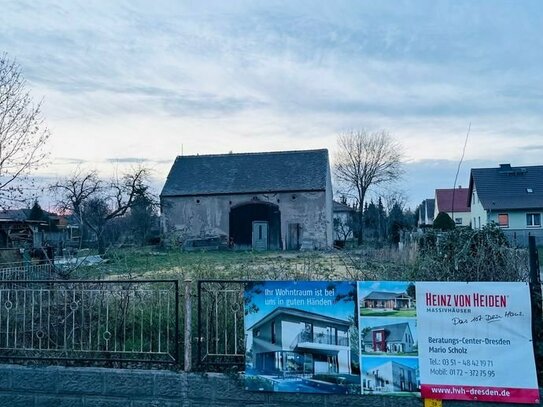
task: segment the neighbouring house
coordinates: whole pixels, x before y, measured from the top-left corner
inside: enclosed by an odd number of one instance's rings
[[[259,374],[284,375],[351,374],[351,351],[349,339],[349,330],[351,323],[346,320],[330,317],[302,310],[281,307],[276,309],[251,326],[248,330],[252,333],[252,365]]]
[[[469,226],[471,221],[471,211],[468,203],[469,189],[460,187],[453,189],[436,189],[435,194],[435,201],[434,220],[440,212],[444,212],[448,214],[457,226]]]
[[[362,374],[362,385],[364,393],[373,392],[381,393],[392,392],[415,392],[419,390],[417,375],[417,370],[409,366],[393,361],[389,361],[368,370],[364,370]]]
[[[337,247],[343,247],[346,241],[354,238],[354,222],[356,214],[356,210],[348,205],[344,203],[333,201],[333,215],[334,237],[334,245]]]
[[[414,351],[415,342],[408,322],[404,322],[402,323],[390,324],[368,328],[362,340],[363,346],[363,351],[367,353],[379,352],[390,353],[409,353]]]
[[[495,223],[501,228],[509,239],[521,245],[526,245],[529,235],[537,236],[538,244],[543,243],[542,217],[543,211],[543,166],[531,166],[513,167],[509,164],[501,164],[496,168],[477,168],[471,170],[468,201],[468,205],[471,210],[471,226],[478,229],[490,223]]]
[[[165,236],[176,236],[181,240],[197,237],[225,236],[234,248],[259,250],[276,249],[287,249],[292,250],[330,247],[333,242],[332,207],[332,189],[328,150],[314,150],[210,155],[178,156],[170,171],[160,196],[163,232]]]
[[[367,308],[376,311],[380,310],[385,311],[414,309],[414,299],[404,292],[400,293],[395,292],[377,291],[372,291],[362,299],[361,306],[363,308]]]
[[[30,212],[30,209],[9,209],[0,212],[0,247],[5,249],[12,248],[12,249],[41,247],[42,243],[41,236],[39,232],[39,226],[46,223],[39,221],[30,221],[27,219]]]
[[[419,207],[418,222],[418,227],[430,226],[433,224],[435,207],[435,199],[425,199]]]
[[[41,248],[45,246],[49,246],[61,249],[69,245],[77,246],[79,240],[79,229],[77,225],[70,221],[70,217],[61,216],[44,211],[44,218],[41,220],[33,220],[29,219],[31,209],[16,209],[14,210],[5,210],[0,212],[0,247],[5,248]]]

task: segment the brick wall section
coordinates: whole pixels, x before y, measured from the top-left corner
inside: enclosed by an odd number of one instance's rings
[[[168,407],[211,407],[215,406],[226,407],[236,406],[307,407],[327,406],[334,407],[347,407],[364,405],[370,407],[422,407],[421,399],[408,397],[350,396],[318,395],[314,394],[254,393],[244,391],[239,379],[217,374],[188,374],[165,371],[147,370],[129,370],[98,368],[30,367],[11,365],[0,365],[0,407],[30,407],[34,406],[55,407],[89,406],[98,407],[141,407],[145,406]],[[503,404],[481,403],[444,402],[444,406],[458,407],[463,406],[491,407],[504,406]]]

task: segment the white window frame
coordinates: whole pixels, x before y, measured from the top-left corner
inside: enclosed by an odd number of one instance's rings
[[[540,228],[541,226],[541,213],[533,212],[535,213],[529,212],[531,213],[526,213],[526,223],[527,227],[532,228]],[[534,222],[537,215],[539,218],[539,224],[535,224]],[[528,221],[531,217],[532,223],[531,225]]]

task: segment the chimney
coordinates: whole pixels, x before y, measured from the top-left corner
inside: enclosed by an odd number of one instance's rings
[[[505,171],[510,171],[511,169],[511,164],[509,163],[503,163],[505,164],[500,164],[500,170]]]

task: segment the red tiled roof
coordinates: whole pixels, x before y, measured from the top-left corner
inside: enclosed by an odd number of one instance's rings
[[[468,200],[469,188],[457,188],[455,189],[436,189],[436,204],[440,212],[453,212],[453,190],[454,192],[454,212],[470,212],[470,208],[468,206]]]

